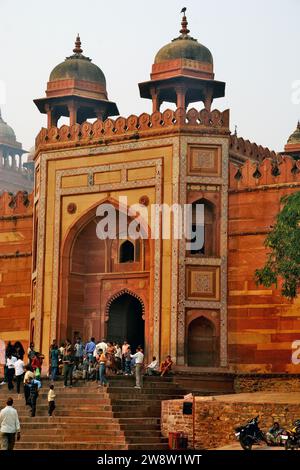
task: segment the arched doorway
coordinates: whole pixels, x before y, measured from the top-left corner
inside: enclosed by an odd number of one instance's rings
[[[134,352],[138,345],[142,345],[144,348],[144,329],[143,310],[143,306],[140,300],[129,293],[123,293],[112,301],[109,306],[108,314],[109,316],[107,326],[107,340],[123,343],[126,339]]]
[[[204,317],[199,317],[191,322],[188,328],[188,366],[212,367],[217,365],[217,341],[215,327],[211,321]]]

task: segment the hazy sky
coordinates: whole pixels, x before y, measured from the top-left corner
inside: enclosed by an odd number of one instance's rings
[[[231,117],[231,130],[236,124],[240,136],[272,149],[281,150],[300,117],[300,100],[292,100],[293,84],[300,89],[300,60],[299,55],[300,33],[300,0],[205,0],[146,0],[114,1],[94,0],[85,1],[71,0],[0,0],[0,91],[2,114],[4,118],[14,129],[18,139],[28,149],[32,146],[39,129],[46,124],[46,116],[39,113],[32,100],[43,96],[51,69],[72,53],[76,33],[80,33],[84,54],[88,56],[102,69],[106,76],[109,99],[116,102],[122,115],[127,116],[133,113],[151,112],[151,102],[140,98],[137,83],[148,79],[152,63],[157,50],[177,36],[180,28],[180,9],[186,5],[191,35],[210,49],[214,58],[215,79],[226,82],[226,98],[215,100],[213,107],[222,110],[230,107]],[[3,83],[6,90],[6,97],[3,101]]]

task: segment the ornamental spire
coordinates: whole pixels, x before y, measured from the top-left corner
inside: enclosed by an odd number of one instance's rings
[[[182,23],[181,21],[182,30],[181,28],[180,32],[183,36],[187,36],[190,31],[187,27],[188,26],[188,22],[186,16],[185,17],[186,7],[183,7],[181,11],[182,14],[183,12]]]
[[[81,42],[80,38],[79,33],[78,33],[75,43],[75,48],[73,50],[74,53],[77,54],[81,54],[83,51],[81,47]]]

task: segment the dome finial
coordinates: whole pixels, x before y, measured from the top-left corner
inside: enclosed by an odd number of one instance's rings
[[[189,35],[187,34],[191,31],[187,28],[188,24],[187,19],[185,15],[186,9],[186,7],[183,7],[181,11],[182,14],[183,12],[182,23],[181,21],[182,30],[181,28],[180,33],[184,36]]]
[[[81,47],[81,42],[80,37],[78,32],[77,37],[75,43],[75,48],[73,50],[74,53],[77,54],[81,54],[83,51]]]

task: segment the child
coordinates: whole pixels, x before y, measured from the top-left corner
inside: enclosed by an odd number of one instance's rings
[[[54,391],[54,385],[50,385],[49,387],[48,398],[48,403],[49,407],[48,410],[48,414],[51,418],[53,412],[55,408],[55,401],[56,395]]]

